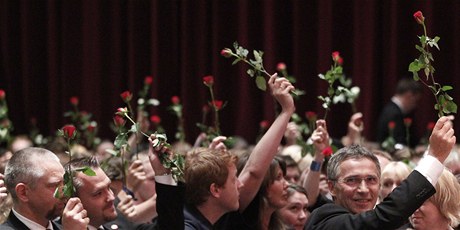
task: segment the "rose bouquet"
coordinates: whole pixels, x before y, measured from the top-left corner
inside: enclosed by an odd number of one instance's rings
[[[432,62],[434,62],[433,56],[431,52],[430,53],[430,48],[436,47],[440,51],[438,43],[440,37],[436,36],[433,38],[428,37],[426,28],[425,23],[425,19],[421,11],[416,11],[413,16],[415,20],[418,24],[422,25],[424,32],[423,36],[419,36],[419,40],[422,45],[415,45],[416,49],[420,52],[420,56],[409,64],[409,71],[413,73],[414,80],[419,81],[424,85],[430,89],[433,94],[435,98],[436,102],[434,109],[438,111],[438,117],[444,116],[445,114],[456,113],[457,111],[457,106],[453,99],[447,92],[453,89],[453,87],[448,85],[443,86],[435,81],[434,76],[435,69]],[[423,70],[424,76],[420,76],[418,73]]]

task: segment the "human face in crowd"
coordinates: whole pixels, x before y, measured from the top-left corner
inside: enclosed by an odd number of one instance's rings
[[[287,204],[288,195],[287,191],[288,183],[284,178],[283,172],[279,166],[277,166],[276,169],[276,175],[275,179],[272,184],[269,185],[267,189],[267,197],[270,205],[276,209],[279,209],[283,207]]]
[[[61,164],[57,161],[50,161],[38,160],[37,164],[43,165],[44,172],[42,176],[36,181],[36,185],[33,189],[30,185],[26,187],[31,191],[27,192],[28,202],[32,211],[34,212],[33,215],[40,215],[36,221],[42,225],[41,221],[47,224],[48,220],[52,220],[61,215],[63,211],[65,206],[65,202],[61,199],[55,198],[54,194],[57,188],[63,185],[63,180],[64,170]]]
[[[447,229],[448,224],[448,220],[443,216],[437,206],[434,205],[430,200],[426,200],[419,209],[414,212],[410,218],[410,221],[415,229],[420,230],[442,229],[438,227],[443,227],[443,229]]]
[[[339,166],[339,173],[336,181],[329,181],[329,186],[332,194],[335,198],[335,202],[355,214],[367,211],[373,209],[377,201],[380,187],[378,169],[374,162],[366,158],[360,159],[348,159],[342,162]]]
[[[298,168],[299,167],[287,167],[286,169],[286,173],[285,178],[287,181],[291,183],[296,184],[299,182],[300,176],[300,172]]]
[[[234,211],[238,210],[239,206],[239,192],[241,188],[243,185],[239,180],[237,177],[237,169],[235,165],[236,164],[231,164],[228,168],[228,174],[227,179],[223,187],[221,187],[222,190],[221,197],[223,209],[227,210],[228,211]]]
[[[382,200],[383,199],[389,195],[393,190],[395,188],[400,185],[405,178],[401,178],[397,175],[395,171],[386,171],[384,175],[383,173],[381,180],[381,184],[382,186],[380,192]]]
[[[280,209],[280,215],[283,222],[291,228],[298,230],[303,230],[310,213],[307,209],[308,204],[308,200],[305,194],[295,191],[294,191],[292,195],[288,198],[288,202],[286,206]]]
[[[78,173],[78,178],[82,181],[82,186],[78,188],[78,195],[84,207],[88,213],[87,215],[90,219],[90,225],[97,227],[105,223],[116,219],[117,215],[116,210],[114,206],[114,195],[110,187],[111,182],[102,169],[98,167],[99,168],[93,168],[96,174],[95,176],[88,176],[82,173]]]

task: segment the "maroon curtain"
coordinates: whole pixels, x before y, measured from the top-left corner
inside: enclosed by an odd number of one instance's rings
[[[422,10],[426,18],[429,36],[440,36],[440,51],[434,51],[435,78],[441,83],[454,86],[453,97],[460,104],[460,79],[457,75],[460,71],[460,2],[455,0],[414,0],[410,1],[376,0],[345,1],[341,0],[261,0],[257,1],[237,0],[216,1],[210,0],[133,0],[129,1],[87,0],[35,0],[0,0],[0,88],[6,90],[10,117],[15,127],[15,134],[28,133],[28,120],[35,116],[43,133],[50,134],[70,121],[62,113],[71,109],[69,98],[77,95],[80,99],[80,109],[90,112],[100,125],[100,136],[111,139],[116,135],[108,128],[117,107],[124,106],[119,94],[128,89],[137,96],[145,76],[152,75],[154,80],[151,96],[160,100],[160,106],[150,109],[151,114],[160,114],[163,125],[171,136],[175,131],[177,121],[167,109],[174,94],[180,96],[184,109],[187,140],[192,142],[199,131],[195,124],[201,121],[201,108],[209,99],[209,92],[202,82],[202,76],[214,75],[216,97],[227,102],[227,106],[220,112],[222,129],[224,135],[240,135],[252,143],[258,132],[259,121],[266,119],[272,121],[275,115],[273,101],[270,95],[257,89],[253,80],[247,76],[245,64],[231,65],[231,60],[219,56],[220,50],[236,41],[249,50],[264,50],[264,65],[269,72],[274,73],[277,62],[286,62],[289,72],[297,78],[296,87],[307,92],[296,104],[298,114],[303,115],[305,111],[315,111],[321,115],[325,113],[317,96],[326,94],[327,84],[318,78],[318,73],[324,73],[331,66],[331,51],[339,51],[344,59],[344,71],[362,91],[357,103],[358,110],[364,112],[365,134],[370,141],[375,138],[375,124],[382,106],[390,99],[397,81],[404,76],[410,76],[407,65],[419,55],[415,48],[423,29],[411,17],[415,11]],[[351,111],[349,104],[332,106],[328,119],[331,135],[337,137],[344,134]],[[433,95],[426,89],[416,115],[415,124],[421,134],[426,123],[436,119]]]

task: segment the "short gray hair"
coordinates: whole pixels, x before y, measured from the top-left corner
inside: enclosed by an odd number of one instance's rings
[[[8,191],[11,195],[14,201],[18,200],[15,188],[18,183],[22,183],[27,184],[30,188],[35,188],[38,180],[40,178],[44,175],[44,168],[39,164],[45,160],[56,160],[59,164],[59,158],[52,152],[46,149],[42,148],[33,147],[30,147],[17,151],[9,160],[6,166],[5,171],[5,181],[6,187]],[[42,159],[39,162],[38,159]]]
[[[342,148],[332,155],[328,162],[327,171],[327,176],[329,180],[333,181],[337,180],[340,173],[340,167],[339,169],[340,164],[346,160],[351,159],[361,159],[366,158],[374,162],[377,168],[379,179],[381,174],[380,164],[377,157],[371,152],[365,148],[361,146],[357,145],[353,145],[351,146]]]

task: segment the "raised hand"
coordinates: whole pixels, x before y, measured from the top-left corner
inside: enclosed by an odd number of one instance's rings
[[[78,197],[73,197],[68,200],[63,212],[62,217],[62,225],[64,230],[78,230],[87,229],[90,220],[87,216],[87,212],[84,208],[83,205]]]
[[[429,153],[438,159],[442,164],[450,153],[453,147],[456,142],[456,137],[454,133],[453,127],[453,123],[451,121],[448,117],[443,116],[439,118],[433,130],[429,140],[430,145],[429,146]]]

